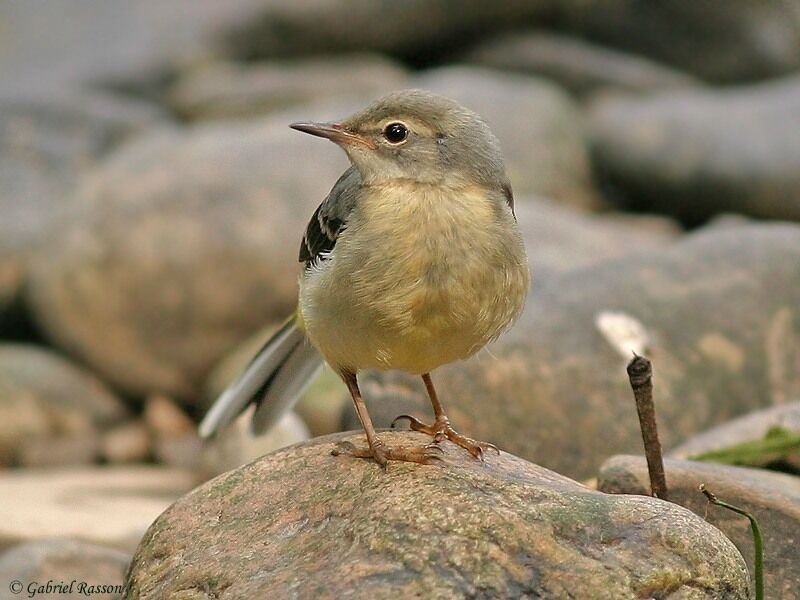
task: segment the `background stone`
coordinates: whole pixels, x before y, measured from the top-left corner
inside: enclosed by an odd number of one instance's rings
[[[589,119],[595,163],[599,177],[614,194],[615,200],[625,207],[670,214],[695,225],[721,212],[735,212],[762,218],[800,220],[800,101],[800,76],[754,86],[712,91],[677,91],[636,99],[608,99],[597,104]]]
[[[86,583],[86,590],[96,586],[121,586],[130,555],[114,549],[71,540],[59,539],[48,539],[16,545],[0,555],[0,579],[5,587],[15,580],[23,584],[22,592],[17,596],[26,597],[31,593],[28,588],[32,583],[34,592],[39,585],[45,586],[49,580],[57,584],[64,582],[68,587],[74,580],[73,593],[36,594],[32,596],[46,599],[91,597],[106,600],[122,598],[122,594],[113,591],[109,593],[81,593],[80,583]],[[7,596],[6,588],[2,590],[4,597],[11,598],[15,596]]]
[[[0,464],[50,464],[91,463],[97,458],[100,431],[104,428],[120,422],[129,414],[121,401],[95,376],[49,350],[31,345],[0,343]]]
[[[464,60],[488,67],[522,73],[552,79],[577,96],[586,96],[600,91],[617,90],[641,93],[697,86],[700,82],[688,74],[640,56],[593,44],[579,38],[545,31],[533,31],[522,33],[513,33],[489,40],[468,52]]]

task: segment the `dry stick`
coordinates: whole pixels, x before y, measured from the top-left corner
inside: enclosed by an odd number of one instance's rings
[[[668,494],[663,462],[661,445],[658,438],[655,410],[652,393],[652,366],[649,360],[634,353],[634,357],[627,366],[627,371],[635,399],[645,451],[652,495],[666,501]]]

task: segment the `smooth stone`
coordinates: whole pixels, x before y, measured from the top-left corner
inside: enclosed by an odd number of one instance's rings
[[[364,445],[362,433],[343,433],[287,448],[211,480],[176,502],[150,527],[135,554],[126,580],[131,598],[164,598],[183,590],[202,590],[206,596],[324,598],[440,598],[509,597],[627,599],[648,597],[748,599],[748,580],[742,557],[721,533],[681,507],[651,498],[600,494],[560,475],[507,454],[489,455],[484,465],[451,443],[442,443],[442,462],[432,465],[391,463],[386,470],[370,460],[330,455],[338,441]],[[431,439],[419,433],[380,433],[389,447],[425,444]]]

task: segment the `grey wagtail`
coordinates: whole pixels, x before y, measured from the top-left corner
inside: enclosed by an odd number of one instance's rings
[[[384,467],[391,460],[429,463],[439,457],[438,443],[448,438],[482,461],[485,450],[495,446],[465,437],[452,428],[435,391],[429,372],[442,365],[470,357],[506,330],[522,311],[530,282],[527,257],[514,214],[513,197],[498,142],[486,123],[476,114],[452,100],[418,89],[392,93],[340,123],[294,123],[289,127],[336,142],[352,162],[311,217],[302,241],[298,259],[306,264],[299,281],[299,307],[216,402],[200,426],[201,435],[209,436],[231,421],[252,402],[257,406],[251,425],[255,433],[264,431],[289,409],[325,360],[346,384],[366,434],[368,449],[346,444],[346,451],[353,456],[372,458]],[[385,446],[376,433],[358,387],[357,374],[360,369],[396,369],[422,376],[435,414],[433,426],[406,415],[412,429],[434,436],[432,443],[424,447],[392,448]]]

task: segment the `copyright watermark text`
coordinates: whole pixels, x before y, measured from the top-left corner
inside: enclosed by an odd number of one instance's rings
[[[90,583],[85,581],[73,580],[69,582],[49,580],[45,582],[32,581],[28,582],[23,582],[19,580],[12,580],[7,587],[12,594],[28,598],[34,598],[41,595],[75,594],[88,597],[101,594],[121,594],[125,591],[123,584],[106,584]]]

